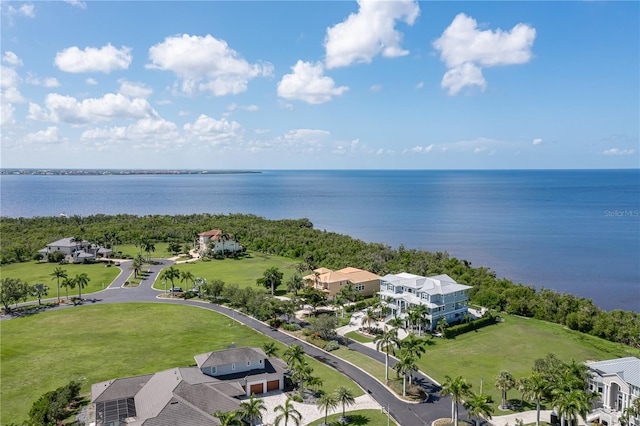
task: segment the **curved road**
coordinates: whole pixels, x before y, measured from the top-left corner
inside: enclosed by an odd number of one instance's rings
[[[106,289],[95,293],[87,294],[85,300],[96,303],[152,302],[161,303],[175,303],[199,307],[226,315],[286,345],[295,343],[303,346],[305,353],[343,373],[361,386],[383,407],[388,408],[391,415],[401,426],[412,426],[429,425],[438,418],[449,418],[451,414],[451,401],[449,397],[440,397],[437,393],[440,388],[421,372],[416,375],[416,380],[432,396],[429,402],[416,404],[402,401],[383,384],[353,365],[316,347],[273,328],[249,316],[220,305],[193,300],[171,299],[161,299],[156,297],[162,292],[152,288],[162,269],[175,263],[171,260],[163,259],[154,259],[162,264],[149,266],[150,273],[140,286],[132,288],[121,287],[129,276],[129,262],[122,262],[120,267],[122,271]],[[384,364],[384,354],[352,341],[349,347]],[[459,415],[461,420],[466,414],[461,406]],[[389,365],[395,364],[395,360],[390,357]],[[73,305],[66,305],[56,309],[73,307]]]

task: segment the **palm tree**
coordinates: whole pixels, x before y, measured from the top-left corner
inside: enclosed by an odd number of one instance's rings
[[[502,399],[501,404],[499,408],[503,409],[507,409],[507,394],[508,390],[512,389],[516,384],[514,377],[508,371],[504,370],[497,375],[496,379],[495,386],[497,390],[501,391]]]
[[[240,416],[243,420],[248,421],[250,426],[257,424],[261,417],[261,412],[266,411],[266,407],[263,400],[259,399],[256,399],[254,394],[252,393],[249,400],[240,403]]]
[[[81,273],[81,274],[76,275],[74,279],[75,283],[78,287],[79,293],[79,298],[80,302],[82,300],[81,296],[81,292],[82,288],[86,287],[88,284],[90,280],[89,276],[85,273]]]
[[[415,357],[405,351],[403,351],[400,356],[399,361],[395,364],[394,368],[397,372],[403,376],[403,397],[406,396],[406,380],[408,375],[412,374],[413,371],[417,369]]]
[[[397,329],[402,329],[406,331],[405,322],[405,321],[396,315],[391,319],[387,322],[388,325]]]
[[[414,317],[413,321],[418,324],[419,330],[419,336],[421,336],[422,332],[421,328],[425,321],[425,317],[428,313],[428,308],[424,305],[421,304],[419,305],[413,309],[412,313]]]
[[[324,421],[323,425],[326,426],[328,425],[327,420],[328,416],[328,412],[337,408],[338,406],[338,400],[334,394],[329,394],[323,393],[318,399],[316,404],[320,410],[324,410]]]
[[[295,274],[291,276],[287,282],[287,290],[293,292],[294,296],[298,296],[298,291],[301,290],[304,286],[304,282],[301,276],[297,274]]]
[[[298,383],[298,387],[300,392],[300,397],[304,397],[304,386],[305,382],[309,380],[312,376],[313,369],[306,361],[301,364],[297,365],[293,372],[291,376],[291,381]]]
[[[42,296],[46,296],[48,293],[48,286],[47,286],[43,283],[35,283],[31,288],[31,292],[32,296],[36,296],[38,299],[38,304],[41,305],[41,298]]]
[[[311,376],[305,382],[308,388],[310,388],[316,393],[317,393],[319,388],[323,386],[323,380],[320,378],[315,376]]]
[[[522,377],[518,379],[516,379],[516,388],[521,394],[521,398],[520,405],[522,408],[524,401],[525,397],[529,384],[528,385],[529,377]]]
[[[425,346],[428,344],[432,344],[432,342],[421,339],[410,333],[405,339],[401,341],[400,348],[405,352],[413,357],[416,361],[420,359],[422,355],[426,352]],[[413,377],[411,372],[410,377],[410,385],[412,382]]]
[[[148,239],[144,239],[141,243],[141,247],[147,254],[147,261],[150,261],[150,253],[155,251],[155,245],[152,241]]]
[[[63,269],[60,267],[56,267],[50,275],[53,279],[57,279],[57,291],[58,305],[60,302],[60,279],[63,278],[67,278],[67,272]]]
[[[565,420],[568,420],[569,424],[572,424],[572,420],[577,419],[578,415],[584,419],[589,411],[591,410],[591,406],[589,397],[585,391],[580,389],[573,389],[569,391],[562,391],[556,392],[553,399],[553,403],[557,408],[558,416],[561,416],[562,426],[564,426]]]
[[[277,356],[277,348],[274,342],[265,342],[262,346],[263,351],[267,357],[272,357]]]
[[[219,412],[214,413],[214,417],[216,417],[220,422],[220,426],[242,426],[243,424],[239,417],[238,412],[234,411],[228,412],[223,412],[217,411]]]
[[[141,272],[143,261],[143,257],[139,254],[132,262],[130,268],[130,269],[134,271],[134,277],[137,278],[139,273]]]
[[[74,289],[75,287],[75,280],[74,278],[70,278],[66,277],[68,278],[64,278],[61,284],[62,287],[65,287],[66,293],[66,298],[67,302],[69,300],[69,296],[68,291],[69,293],[69,288]]]
[[[274,408],[274,413],[279,413],[275,419],[275,425],[279,426],[282,420],[284,420],[284,426],[288,425],[289,420],[293,420],[294,424],[298,426],[300,425],[302,418],[301,413],[294,408],[292,401],[293,401],[291,397],[288,397],[284,405],[279,405]]]
[[[545,377],[541,373],[533,371],[527,380],[527,384],[525,392],[525,396],[535,401],[537,413],[536,414],[536,426],[540,426],[540,412],[541,400],[548,394],[549,390],[549,384]]]
[[[184,283],[185,287],[185,291],[189,288],[188,286],[188,282],[191,281],[193,286],[194,283],[195,285],[195,278],[192,272],[191,271],[183,270],[181,273],[181,281]]]
[[[492,401],[490,396],[483,393],[477,394],[470,392],[467,398],[464,403],[464,407],[468,410],[468,414],[469,418],[475,417],[474,424],[478,425],[480,416],[490,420],[493,413],[493,409],[490,405]]]
[[[340,386],[335,392],[335,396],[338,404],[342,405],[342,420],[346,419],[345,415],[346,407],[347,405],[351,406],[351,405],[355,404],[355,399],[351,390],[344,386]]]
[[[371,327],[371,325],[375,325],[376,323],[375,313],[374,313],[373,309],[369,308],[370,309],[367,309],[361,320],[361,321],[364,326],[368,326]]]
[[[292,344],[283,352],[283,358],[288,365],[289,369],[294,370],[296,366],[304,364],[304,348],[300,345]]]
[[[445,317],[441,317],[436,326],[436,330],[444,336],[449,325]]]
[[[224,259],[225,255],[225,242],[230,240],[234,237],[231,234],[227,233],[223,233],[219,235],[218,238],[222,243],[222,256]]]
[[[385,381],[388,381],[389,359],[389,349],[393,350],[393,349],[401,344],[398,338],[397,329],[394,328],[388,331],[386,327],[385,328],[382,335],[377,335],[374,341],[376,344],[376,348],[378,351],[383,350],[385,351]]]
[[[273,296],[275,292],[275,288],[280,285],[282,281],[283,273],[276,267],[270,267],[263,272],[263,276],[256,281],[258,285],[267,287],[271,289],[271,295]]]
[[[458,376],[453,379],[449,376],[445,376],[445,381],[443,384],[441,392],[442,395],[450,395],[452,400],[452,417],[455,426],[458,426],[458,403],[461,402],[463,397],[469,394],[471,387],[462,376]]]
[[[165,270],[164,271],[162,275],[164,279],[169,279],[171,282],[171,289],[173,293],[174,285],[174,280],[180,278],[180,271],[176,268],[173,266],[171,266]]]

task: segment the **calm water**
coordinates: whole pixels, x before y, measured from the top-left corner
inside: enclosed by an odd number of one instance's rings
[[[489,266],[501,277],[589,297],[606,310],[618,308],[640,311],[640,170],[619,171],[267,171],[257,174],[120,176],[1,176],[1,216],[24,217],[66,214],[77,215],[129,213],[133,214],[252,213],[272,219],[307,217],[320,229],[347,234],[359,239],[412,248],[447,251],[453,255],[470,260],[476,266]]]

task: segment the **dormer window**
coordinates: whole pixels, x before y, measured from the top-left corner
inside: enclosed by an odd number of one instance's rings
[[[251,362],[249,361],[248,360],[246,365],[249,366],[251,365]]]
[[[261,358],[259,361],[260,364],[263,364],[263,360]]]

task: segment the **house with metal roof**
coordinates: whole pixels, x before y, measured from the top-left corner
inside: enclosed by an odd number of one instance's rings
[[[326,293],[328,298],[333,298],[343,289],[350,285],[352,286],[354,290],[366,297],[376,294],[380,288],[380,277],[372,272],[352,267],[348,267],[335,271],[323,267],[314,270],[313,273],[302,278],[306,284]]]
[[[433,330],[443,317],[448,323],[462,320],[468,312],[469,291],[472,287],[458,283],[446,274],[429,277],[420,276],[403,272],[398,274],[388,274],[380,279],[380,297],[392,310],[391,316],[397,316],[404,319],[408,316],[408,311],[417,306],[422,305],[427,309],[426,319],[428,322],[427,329]]]
[[[587,422],[611,426],[621,424],[620,418],[636,399],[640,398],[640,359],[635,357],[627,357],[616,359],[586,363],[590,373],[589,388],[590,392],[597,392],[598,398],[593,410],[587,417]],[[640,426],[640,417],[631,415],[627,421],[627,426]]]
[[[238,410],[242,398],[284,388],[284,374],[286,370],[286,364],[278,358],[268,358],[260,348],[250,347],[231,349],[206,353],[194,356],[198,367],[174,368],[157,373],[111,380],[92,385],[92,402],[94,409],[96,426],[130,425],[135,426],[169,426],[181,424],[187,424],[191,426],[220,425],[219,421],[213,414],[218,411],[225,412]]]
[[[101,257],[108,257],[113,252],[109,249],[85,240],[76,240],[73,238],[62,238],[62,239],[49,243],[45,248],[38,251],[40,253],[47,259],[48,255],[56,252],[60,252],[64,254],[67,261],[72,262],[76,262],[91,261]]]

